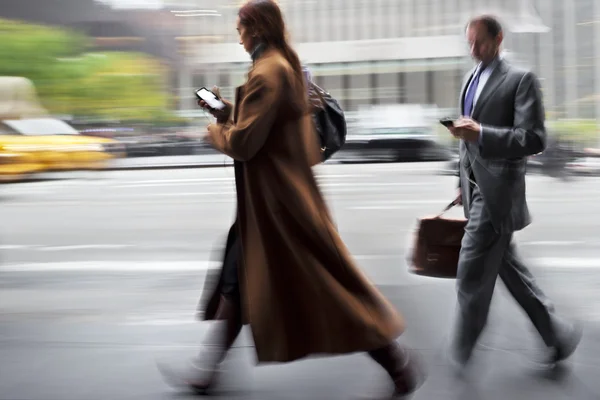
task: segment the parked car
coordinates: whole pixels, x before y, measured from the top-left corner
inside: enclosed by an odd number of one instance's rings
[[[348,122],[348,133],[345,144],[336,158],[343,160],[347,159],[369,161],[439,161],[448,159],[448,154],[446,149],[438,143],[435,130],[436,126],[428,107],[417,104],[399,104],[395,105],[382,105],[365,107],[356,112]]]
[[[594,157],[585,157],[576,159],[567,163],[566,168],[568,173],[573,175],[596,176],[600,176],[600,158]]]

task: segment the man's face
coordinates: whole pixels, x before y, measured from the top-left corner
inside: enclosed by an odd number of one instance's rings
[[[471,56],[477,60],[485,64],[489,63],[497,56],[503,37],[502,32],[496,37],[490,36],[486,26],[480,22],[476,22],[468,26],[467,31],[467,39],[470,49]]]

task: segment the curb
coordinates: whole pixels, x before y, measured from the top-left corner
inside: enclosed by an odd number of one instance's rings
[[[143,170],[155,170],[178,169],[187,169],[208,168],[231,167],[234,165],[231,163],[223,163],[219,164],[176,164],[160,165],[160,164],[140,166],[114,166],[106,167],[100,171],[120,171]]]
[[[132,171],[155,170],[184,169],[218,168],[232,167],[233,163],[208,163],[204,164],[168,164],[162,165],[158,164],[133,166],[111,166],[98,170],[94,170],[94,172],[120,171]],[[50,172],[44,172],[23,176],[18,179],[2,182],[0,182],[0,186],[5,185],[36,182],[56,181],[63,180],[77,179],[78,177],[72,175],[72,173],[78,173],[85,172],[85,170],[78,170],[76,171]]]

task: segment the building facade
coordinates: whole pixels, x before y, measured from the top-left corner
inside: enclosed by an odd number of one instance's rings
[[[600,1],[588,0],[280,0],[292,40],[303,62],[310,67],[318,82],[340,100],[346,110],[353,111],[366,104],[420,103],[434,105],[446,109],[457,109],[459,88],[463,76],[473,64],[469,57],[464,35],[465,22],[474,14],[488,12],[500,16],[506,31],[505,49],[513,62],[534,70],[541,79],[548,113],[555,118],[600,118]],[[238,44],[235,23],[239,2],[228,0],[174,0],[169,5],[180,17],[183,35],[189,38],[183,47],[186,61],[179,78],[181,109],[191,109],[193,105],[193,87],[220,85],[225,96],[232,96],[234,87],[242,83],[249,64],[248,56]]]

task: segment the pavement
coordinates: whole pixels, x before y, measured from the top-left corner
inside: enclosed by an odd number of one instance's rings
[[[195,322],[194,313],[206,271],[213,268],[234,212],[233,170],[226,168],[149,171],[107,171],[84,175],[76,179],[4,185],[0,188],[1,216],[4,228],[0,233],[0,400],[97,399],[178,399],[185,396],[164,384],[156,368],[157,360],[180,366],[196,353],[203,334],[211,324]],[[427,382],[415,396],[415,400],[600,399],[600,277],[600,178],[588,177],[565,182],[542,176],[528,176],[528,192],[534,223],[516,237],[522,255],[560,313],[584,323],[584,337],[579,349],[563,370],[541,370],[536,363],[544,354],[542,345],[521,311],[499,283],[487,328],[477,349],[473,379],[466,382],[456,380],[443,354],[455,307],[454,281],[410,275],[404,262],[409,236],[418,217],[440,211],[455,195],[456,178],[436,175],[437,163],[322,165],[315,169],[342,236],[363,270],[405,316],[408,329],[399,340],[421,353],[429,373]],[[226,363],[223,388],[218,397],[263,400],[288,399],[351,399],[385,389],[385,375],[363,354],[303,360],[292,364],[255,366],[251,336],[246,329]]]

